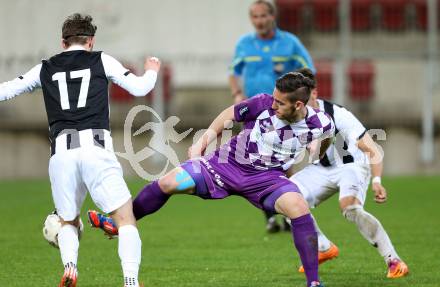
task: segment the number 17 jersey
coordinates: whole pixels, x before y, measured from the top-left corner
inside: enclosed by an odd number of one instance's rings
[[[42,88],[49,125],[50,137],[52,143],[62,130],[74,130],[78,131],[89,130],[106,130],[110,131],[109,118],[108,81],[111,81],[127,91],[133,96],[138,97],[144,96],[153,89],[157,78],[157,70],[149,68],[141,77],[133,74],[114,58],[102,52],[87,51],[82,45],[72,45],[66,50],[35,66],[24,74],[10,81],[0,83],[0,102],[11,99],[19,95],[30,92],[37,88]]]
[[[72,50],[63,52],[54,56],[47,60],[43,60],[40,73],[40,78],[49,125],[50,135],[50,139],[55,139],[60,132],[66,129],[80,130],[91,129],[103,129],[110,130],[109,119],[108,81],[102,61],[102,52],[91,52],[83,50]]]

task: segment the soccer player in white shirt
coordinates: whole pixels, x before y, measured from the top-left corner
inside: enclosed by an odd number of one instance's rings
[[[397,278],[407,275],[409,270],[406,264],[400,259],[383,227],[376,217],[363,209],[371,175],[373,176],[372,183],[372,189],[374,193],[374,200],[378,203],[384,203],[387,198],[387,193],[381,182],[381,178],[383,167],[383,155],[365,128],[351,112],[342,107],[317,98],[316,81],[315,88],[312,92],[308,105],[325,112],[333,118],[336,129],[336,141],[327,151],[325,157],[318,162],[308,166],[294,175],[290,179],[299,186],[302,193],[310,207],[315,207],[339,191],[339,203],[343,216],[350,222],[355,223],[363,237],[375,247],[383,258],[388,267],[387,278]],[[316,224],[318,234],[319,264],[338,256],[338,248],[332,243],[327,238]],[[297,71],[315,81],[315,77],[309,69],[304,68]],[[302,265],[299,271],[302,272]]]
[[[51,156],[49,164],[49,172],[53,198],[57,212],[61,219],[62,226],[57,237],[64,269],[64,274],[59,285],[61,287],[75,287],[77,280],[77,261],[79,245],[77,229],[81,207],[88,190],[96,205],[105,212],[109,213],[119,229],[118,251],[121,261],[124,278],[124,287],[138,287],[138,273],[141,257],[141,242],[133,213],[131,196],[122,176],[122,169],[114,153],[110,132],[109,117],[108,79],[125,89],[135,96],[144,96],[154,88],[161,62],[155,57],[144,60],[145,74],[139,77],[132,74],[112,57],[101,52],[93,52],[96,28],[90,16],[76,13],[66,19],[62,27],[62,46],[64,51],[37,65],[28,72],[11,81],[0,84],[0,102],[41,87],[42,89],[49,125],[49,135],[51,143]]]

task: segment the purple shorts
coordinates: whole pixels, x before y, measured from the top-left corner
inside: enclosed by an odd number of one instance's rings
[[[299,192],[298,188],[293,182],[288,179],[282,171],[278,170],[259,170],[249,165],[240,164],[230,160],[226,163],[218,163],[218,157],[214,156],[208,160],[204,157],[187,161],[180,166],[188,172],[196,183],[196,195],[204,199],[222,199],[232,195],[242,196],[252,204],[258,208],[275,212],[274,203],[283,194],[287,192]]]

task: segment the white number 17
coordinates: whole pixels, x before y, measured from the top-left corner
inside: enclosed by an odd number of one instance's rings
[[[86,106],[87,97],[90,79],[90,69],[82,69],[84,70],[70,71],[70,79],[77,78],[82,78],[79,96],[78,101],[77,108],[82,108]],[[67,84],[66,77],[66,72],[56,72],[52,77],[52,81],[58,81],[60,96],[61,107],[64,111],[70,109],[70,105],[69,101]]]

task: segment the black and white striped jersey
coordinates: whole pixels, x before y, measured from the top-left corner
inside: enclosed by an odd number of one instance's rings
[[[47,60],[43,60],[40,73],[40,81],[43,92],[46,109],[50,130],[50,136],[53,140],[62,130],[68,130],[103,129],[110,130],[109,117],[108,82],[103,65],[100,52],[90,52],[82,50],[74,50],[61,53],[52,57]]]
[[[153,89],[158,74],[151,70],[145,72],[143,76],[138,77],[132,74],[112,57],[102,52],[88,52],[81,46],[75,45],[36,66],[25,74],[11,81],[0,84],[0,101],[9,99],[25,92],[29,92],[38,87],[42,87],[49,126],[51,140],[55,139],[61,131],[66,130],[104,129],[110,131],[109,117],[108,80],[111,80],[135,96],[143,96]]]
[[[323,159],[320,160],[320,164],[324,166],[339,166],[345,164],[354,162],[359,163],[366,164],[370,163],[367,157],[357,146],[357,141],[364,136],[367,131],[360,121],[349,111],[343,107],[325,100],[318,99],[319,109],[330,115],[335,124],[335,139],[332,145],[328,149]]]

